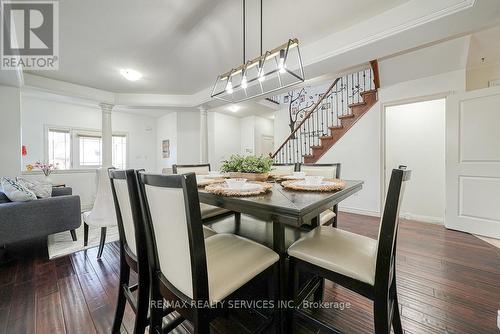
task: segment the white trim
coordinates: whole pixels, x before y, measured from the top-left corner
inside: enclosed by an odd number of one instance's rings
[[[435,224],[440,225],[444,225],[444,218],[442,217],[436,217],[420,215],[417,215],[409,213],[400,213],[400,218],[408,220],[412,220],[422,222]]]
[[[406,31],[426,24],[456,13],[470,8],[474,6],[476,0],[464,0],[459,3],[435,12],[431,12],[430,14],[417,18],[373,35],[372,36],[368,36],[346,46],[324,54],[310,59],[309,62],[305,62],[303,66],[308,66],[338,55],[346,53],[362,47],[382,40]]]
[[[56,170],[52,171],[51,175],[54,174],[73,174],[90,173],[95,174],[97,169],[93,169],[89,168],[90,169],[76,169]],[[41,175],[43,174],[41,170],[35,170],[31,171],[21,171],[21,175]]]
[[[340,206],[339,209],[339,211],[343,212],[356,214],[375,217],[380,217],[380,212],[378,211],[369,210],[357,208]]]

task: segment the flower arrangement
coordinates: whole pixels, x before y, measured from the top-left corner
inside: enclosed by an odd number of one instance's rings
[[[32,167],[33,170],[33,168],[42,170],[42,171],[47,178],[56,168],[57,170],[57,164],[50,164],[42,162],[37,161]]]
[[[245,178],[250,180],[254,180],[263,181],[267,179],[273,163],[273,161],[271,158],[263,156],[250,156],[232,155],[229,160],[224,161],[222,166],[221,171],[225,173],[229,173],[231,177],[236,177]]]

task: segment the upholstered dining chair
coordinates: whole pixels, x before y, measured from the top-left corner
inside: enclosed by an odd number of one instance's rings
[[[151,289],[150,332],[161,333],[162,320],[161,307],[165,299],[181,316],[162,330],[168,332],[185,318],[193,323],[195,333],[209,333],[210,321],[217,316],[220,309],[207,307],[192,307],[193,303],[213,306],[217,303],[231,297],[234,292],[259,275],[270,275],[277,281],[277,263],[279,256],[269,248],[233,234],[218,234],[205,239],[203,235],[201,215],[195,173],[167,176],[141,173],[139,177],[140,190],[146,223],[149,228],[148,250],[150,254]]]
[[[115,168],[99,168],[97,171],[98,181],[96,198],[95,199],[92,210],[83,213],[84,231],[84,246],[88,245],[89,226],[100,227],[101,231],[100,241],[97,255],[97,259],[101,257],[105,244],[107,227],[109,227],[117,225],[116,212],[114,206],[113,198],[108,173],[109,170],[113,170]]]
[[[194,173],[197,175],[205,175],[209,174],[210,170],[210,164],[202,164],[180,165],[175,164],[172,166],[173,174],[179,174]],[[212,220],[231,214],[232,212],[226,209],[215,206],[209,205],[204,203],[200,203],[201,210],[202,214],[202,219],[206,222]]]
[[[322,176],[326,178],[334,178],[339,179],[341,170],[341,163],[325,164],[307,164],[303,163],[298,166],[299,171],[304,172],[308,176]],[[333,227],[337,227],[338,213],[338,205],[336,205],[331,209],[326,210],[320,214],[320,225],[328,225],[331,223]]]
[[[148,324],[149,296],[149,291],[150,283],[149,274],[148,255],[146,249],[146,229],[144,225],[137,184],[135,170],[110,170],[109,175],[115,208],[120,239],[120,265],[119,288],[115,316],[112,329],[112,333],[120,333],[126,302],[130,304],[132,309],[136,313],[134,333],[143,333]],[[132,286],[129,284],[130,272],[131,270],[137,273],[138,277],[138,283]],[[132,293],[136,291],[137,299]]]
[[[275,163],[272,165],[271,172],[277,173],[281,173],[285,175],[290,174],[298,170],[298,164],[292,163]]]
[[[392,172],[377,240],[338,229],[320,226],[313,230],[290,246],[288,250],[291,278],[289,282],[290,295],[295,299],[295,305],[300,306],[302,301],[297,298],[297,278],[299,271],[305,271],[339,284],[374,301],[374,321],[376,334],[390,334],[392,325],[395,334],[403,334],[400,318],[396,285],[396,246],[399,218],[399,210],[404,191],[404,183],[410,179],[411,172],[405,169],[394,169]],[[289,312],[307,321],[312,321],[321,328],[328,331],[334,330],[311,315],[298,308]]]

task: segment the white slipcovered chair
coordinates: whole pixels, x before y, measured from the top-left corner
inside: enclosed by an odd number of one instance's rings
[[[180,165],[174,164],[172,167],[173,174],[180,174],[195,173],[197,176],[208,175],[210,171],[210,164],[202,164],[184,165]],[[202,220],[206,221],[224,215],[231,213],[229,210],[215,206],[203,203],[200,203],[201,212],[202,216]]]
[[[100,258],[102,254],[106,238],[107,227],[109,227],[117,225],[117,221],[110,181],[107,168],[99,168],[97,172],[98,183],[97,188],[97,192],[92,210],[83,213],[84,231],[84,246],[87,246],[88,240],[89,227],[101,227],[101,233],[99,247],[97,255],[97,258]]]
[[[334,163],[332,164],[300,164],[299,167],[300,171],[305,173],[306,176],[322,176],[325,178],[340,178],[341,164],[339,163]],[[320,225],[327,225],[331,223],[333,227],[337,226],[338,207],[336,204],[332,209],[328,209],[320,214]]]

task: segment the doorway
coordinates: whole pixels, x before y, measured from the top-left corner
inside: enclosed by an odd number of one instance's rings
[[[405,196],[401,208],[401,216],[410,219],[443,224],[445,212],[445,125],[446,99],[437,99],[405,104],[386,106],[384,114],[384,138],[385,145],[383,181],[384,189],[384,197],[387,190],[391,171],[401,165],[406,165],[412,172],[412,177],[405,190]]]
[[[265,155],[263,156],[268,156],[268,155],[273,153],[274,151],[274,137],[270,136],[262,135],[261,140],[261,150],[260,154]]]

